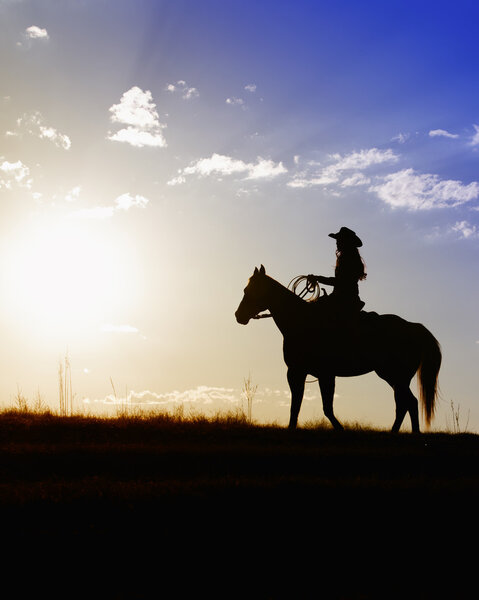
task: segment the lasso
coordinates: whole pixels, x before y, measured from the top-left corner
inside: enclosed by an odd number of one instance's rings
[[[318,282],[314,276],[308,275],[300,275],[295,278],[289,283],[288,288],[292,290],[296,295],[308,302],[314,301],[318,299],[321,293],[321,289]],[[304,287],[299,293],[297,289],[302,283]],[[311,295],[307,298],[305,297],[309,294]]]

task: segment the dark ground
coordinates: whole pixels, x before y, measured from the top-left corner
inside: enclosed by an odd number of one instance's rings
[[[328,429],[300,429],[292,433],[282,428],[253,426],[229,419],[191,422],[165,418],[96,419],[13,413],[0,414],[0,506],[3,517],[3,580],[14,582],[15,593],[8,597],[169,598],[211,597],[232,598],[478,598],[476,565],[479,497],[479,436],[468,434],[393,434],[375,431],[346,431],[341,434]]]

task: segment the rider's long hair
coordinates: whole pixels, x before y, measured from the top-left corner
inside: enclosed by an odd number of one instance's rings
[[[347,244],[336,250],[336,255],[337,259],[336,263],[336,267],[344,268],[357,276],[358,281],[364,280],[367,276],[365,263],[361,256],[357,247]]]

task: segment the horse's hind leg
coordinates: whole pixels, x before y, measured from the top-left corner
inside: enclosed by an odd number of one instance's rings
[[[418,400],[409,388],[408,389],[409,398],[408,405],[408,411],[410,416],[411,422],[412,431],[415,433],[420,433],[419,421]]]
[[[420,431],[419,427],[418,408],[418,403],[417,399],[411,391],[409,386],[412,378],[411,373],[399,375],[381,370],[377,370],[377,375],[387,382],[393,388],[396,407],[396,416],[391,432],[398,432],[403,422],[405,415],[409,412],[411,423],[412,431],[416,433]]]
[[[394,388],[394,395],[396,406],[396,415],[395,420],[392,427],[392,432],[396,433],[399,431],[405,416],[407,412],[407,404],[405,398],[404,391],[398,388]]]
[[[418,402],[416,398],[409,388],[409,384],[399,385],[394,386],[394,393],[396,405],[396,418],[392,428],[392,432],[398,432],[407,412],[409,412],[412,430],[415,434],[419,432]]]
[[[324,415],[328,418],[333,426],[335,430],[343,430],[343,426],[334,415],[333,406],[333,402],[335,387],[335,376],[324,376],[318,379],[322,398]]]

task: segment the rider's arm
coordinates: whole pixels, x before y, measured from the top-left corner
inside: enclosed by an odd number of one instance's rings
[[[334,277],[316,276],[312,276],[318,283],[328,285],[334,286],[336,282],[336,278]]]

